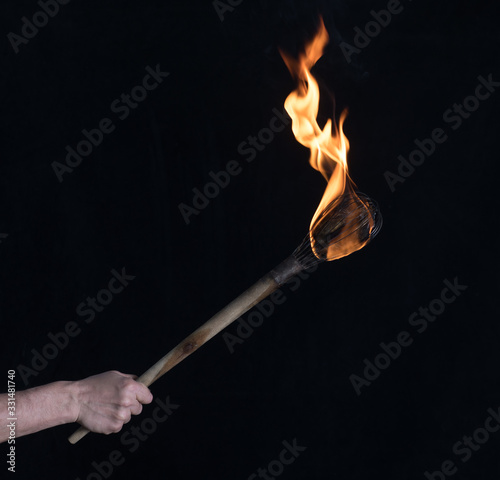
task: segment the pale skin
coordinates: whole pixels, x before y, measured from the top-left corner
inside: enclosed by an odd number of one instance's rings
[[[92,432],[107,434],[119,432],[126,423],[130,421],[132,415],[137,415],[141,413],[143,404],[151,403],[153,396],[148,388],[135,380],[136,376],[114,371],[110,371],[78,381],[60,381],[22,391],[16,392],[15,397],[16,438],[62,424],[77,422]],[[0,418],[4,419],[0,424],[0,443],[7,441],[9,437],[8,419],[8,394],[0,394]]]

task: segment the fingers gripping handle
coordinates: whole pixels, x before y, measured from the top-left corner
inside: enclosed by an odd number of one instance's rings
[[[172,355],[175,349],[173,350],[145,372],[136,380],[148,387],[158,378],[159,378],[158,373],[165,367],[168,360]],[[88,429],[82,426],[81,426],[72,434],[68,437],[68,441],[72,444],[75,444],[83,438],[89,433]],[[171,368],[174,366],[172,364]]]

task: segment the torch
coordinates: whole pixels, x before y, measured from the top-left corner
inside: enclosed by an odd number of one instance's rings
[[[139,377],[137,381],[149,386],[250,309],[302,271],[324,261],[332,261],[346,256],[360,249],[376,236],[382,225],[382,218],[376,203],[366,195],[356,192],[354,184],[347,173],[347,155],[349,143],[342,130],[345,113],[341,116],[339,129],[329,119],[322,130],[316,121],[319,105],[319,87],[309,70],[322,55],[324,47],[329,40],[326,29],[321,19],[319,31],[296,61],[281,52],[287,66],[299,82],[299,87],[286,98],[285,107],[292,119],[292,129],[298,141],[309,148],[311,152],[310,164],[321,172],[328,182],[326,191],[312,220],[308,234],[292,254],[187,337]],[[67,439],[74,445],[89,432],[82,426]]]

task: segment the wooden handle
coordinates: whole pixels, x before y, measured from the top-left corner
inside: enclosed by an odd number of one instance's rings
[[[89,431],[88,429],[84,427],[80,427],[72,434],[68,437],[68,441],[72,444],[75,444],[90,432]]]
[[[187,337],[162,358],[139,377],[137,381],[148,387],[175,366],[230,324],[277,289],[280,285],[275,279],[273,275],[269,274],[262,278],[251,287],[230,303],[204,324]],[[68,437],[70,444],[75,444],[85,436],[90,431],[84,427],[81,427]]]

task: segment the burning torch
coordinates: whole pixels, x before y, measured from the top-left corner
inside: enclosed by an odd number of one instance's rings
[[[341,115],[338,128],[330,119],[321,129],[316,120],[319,107],[319,87],[310,70],[321,56],[329,38],[322,19],[319,29],[312,41],[307,44],[302,54],[296,59],[280,52],[291,73],[298,80],[298,87],[286,98],[285,107],[292,120],[292,130],[297,140],[311,150],[310,163],[316,170],[320,171],[327,181],[327,188],[311,222],[308,235],[292,254],[182,341],[136,380],[148,387],[225,328],[300,272],[324,261],[332,261],[346,256],[364,247],[381,230],[382,218],[376,203],[367,196],[356,191],[347,169],[347,157],[349,143],[342,129],[345,118],[345,112]],[[82,426],[68,438],[73,445],[89,432]]]

